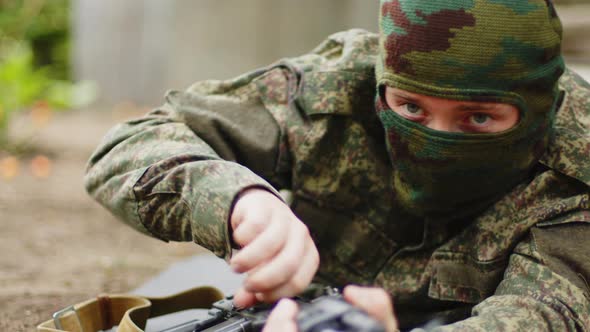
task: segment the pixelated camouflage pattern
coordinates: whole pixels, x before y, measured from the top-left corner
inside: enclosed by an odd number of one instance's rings
[[[555,126],[557,130],[549,145],[548,151],[541,160],[542,163],[552,168],[559,169],[562,173],[570,175],[585,183],[590,185],[590,170],[584,163],[579,161],[587,160],[590,155],[590,146],[586,142],[590,126],[590,119],[587,112],[590,107],[590,84],[577,75],[571,73],[562,77],[562,87],[565,92],[564,106],[556,119]]]
[[[519,0],[513,1],[475,0],[432,1],[426,0],[381,0],[380,30],[381,36],[381,51],[377,67],[377,83],[395,86],[408,91],[456,99],[470,99],[504,101],[518,105],[524,110],[544,113],[550,111],[557,93],[556,82],[565,67],[560,52],[562,29],[560,21],[550,0]]]
[[[493,295],[477,305],[473,309],[471,318],[449,325],[429,330],[437,332],[452,331],[585,331],[590,325],[590,319],[588,315],[590,311],[590,304],[587,285],[584,293],[569,280],[551,270],[539,262],[544,262],[546,258],[539,252],[537,244],[532,236],[527,236],[513,251],[503,278]],[[581,249],[585,254],[589,253],[588,249]]]
[[[388,136],[389,150],[395,165],[393,186],[401,207],[422,217],[442,221],[476,215],[516,184],[524,180],[543,153],[549,139],[558,98],[557,81],[564,67],[560,53],[561,33],[560,22],[551,5],[543,0],[529,1],[466,0],[444,1],[408,0],[382,0],[380,22],[381,46],[381,65],[377,67],[377,81],[379,85],[387,85],[414,92],[456,99],[470,99],[508,102],[520,108],[519,125],[505,132],[485,134],[447,133],[431,130],[400,116],[386,105],[382,90],[376,106]]]
[[[226,161],[240,158],[238,150],[228,152],[229,148],[221,143],[212,149],[212,142],[216,140],[211,137],[208,144],[186,125],[194,120],[191,112],[199,113],[195,106],[185,107],[188,101],[197,102],[190,94],[172,92],[167,95],[168,104],[139,120],[133,120],[117,126],[110,131],[90,159],[85,183],[87,191],[114,214],[137,229],[162,240],[187,241],[194,240],[220,257],[230,258],[231,250],[227,224],[233,200],[238,193],[250,187],[264,187],[278,195],[271,185],[245,167],[235,162]],[[250,86],[239,89],[240,84],[251,83],[251,77],[246,76],[235,80],[231,86],[231,92],[239,91],[234,95],[229,93],[217,98],[217,106],[226,108],[247,103],[248,93],[240,94]],[[223,120],[219,113],[203,109],[199,116],[200,122],[212,125]],[[223,84],[202,83],[196,85],[195,89],[201,89],[213,95],[223,88]],[[266,152],[251,150],[252,157],[257,157]],[[262,172],[267,165],[257,163],[258,170]],[[268,130],[257,133],[267,138]],[[254,136],[253,141],[261,138]],[[260,145],[258,150],[266,148]],[[205,192],[202,187],[208,188]]]
[[[161,238],[196,242],[223,257],[228,255],[227,217],[236,193],[253,184],[270,190],[288,188],[294,192],[293,210],[308,226],[320,251],[321,263],[317,279],[336,285],[352,283],[381,285],[391,292],[400,324],[404,329],[419,326],[435,317],[442,318],[444,330],[494,330],[498,327],[542,326],[557,330],[574,326],[580,330],[589,329],[588,289],[569,273],[558,268],[561,261],[575,267],[581,259],[568,247],[551,259],[545,258],[546,249],[530,235],[536,230],[561,229],[573,224],[588,229],[590,218],[588,167],[587,152],[590,142],[587,133],[590,119],[588,84],[569,71],[564,77],[561,85],[567,92],[556,119],[556,132],[533,177],[521,183],[475,218],[445,225],[430,222],[400,213],[390,185],[393,175],[385,141],[385,132],[374,109],[375,84],[374,67],[379,47],[378,36],[358,29],[333,35],[312,52],[227,81],[198,82],[185,92],[176,92],[169,96],[167,105],[142,118],[118,126],[112,130],[90,160],[86,181],[89,192],[107,208],[136,228]],[[585,241],[579,247],[587,251]],[[590,276],[581,270],[587,281]]]

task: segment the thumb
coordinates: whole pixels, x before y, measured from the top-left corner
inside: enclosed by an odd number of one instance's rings
[[[298,312],[298,308],[296,303],[291,300],[287,299],[281,299],[272,311],[268,318],[263,330],[263,332],[297,332],[298,330],[296,320],[296,316]]]
[[[381,322],[385,328],[387,332],[393,332],[398,331],[398,324],[393,312],[393,307],[391,299],[388,293],[381,288],[373,288],[350,285],[345,288],[343,293],[345,300],[367,312],[371,316]]]

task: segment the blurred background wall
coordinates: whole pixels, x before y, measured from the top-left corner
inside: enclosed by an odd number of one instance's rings
[[[197,80],[212,78],[227,78],[270,63],[282,57],[298,55],[311,49],[330,33],[354,27],[377,31],[378,1],[356,0],[128,0],[77,0],[73,2],[75,71],[77,78],[97,80],[101,89],[101,100],[109,102],[125,99],[139,103],[159,103],[165,91],[171,88],[182,88]],[[564,48],[574,62],[590,63],[590,0],[557,0],[557,4],[566,24],[566,41]]]
[[[293,56],[309,51],[331,33],[355,27],[376,31],[378,1],[356,0],[171,0],[166,1],[154,0],[78,0],[73,3],[75,71],[79,78],[96,80],[100,83],[102,101],[114,101],[124,98],[141,103],[159,102],[167,89],[184,87],[197,80],[212,78],[227,78],[255,68],[269,64],[282,57]]]

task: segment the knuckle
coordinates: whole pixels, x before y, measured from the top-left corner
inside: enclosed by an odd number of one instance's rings
[[[293,224],[293,229],[295,237],[296,236],[300,239],[304,241],[308,241],[312,239],[311,238],[310,232],[307,226],[301,222],[300,221],[298,222]]]
[[[318,252],[316,248],[314,247],[312,250],[311,261],[313,266],[317,269],[320,263],[320,257]]]
[[[268,284],[262,280],[254,279],[248,281],[247,286],[248,290],[253,291],[258,291],[265,290]]]
[[[376,306],[382,308],[390,308],[391,306],[391,302],[389,294],[383,289],[381,288],[377,288],[373,290],[373,302],[374,300]]]
[[[240,247],[245,245],[245,241],[244,237],[241,233],[235,232],[232,235],[234,242],[236,242]]]
[[[258,234],[262,232],[266,227],[268,223],[266,219],[262,218],[252,218],[247,221],[248,228],[249,228],[252,233]]]
[[[387,299],[389,298],[389,294],[382,288],[373,288],[376,296],[383,299]]]
[[[288,276],[293,274],[299,267],[299,262],[295,259],[290,259],[285,261],[284,266],[285,275]]]
[[[308,225],[302,224],[303,232],[304,237],[311,240],[311,234],[309,228],[306,226]]]
[[[296,223],[300,229],[301,229],[302,233],[309,235],[310,233],[309,229],[306,224],[302,222],[302,221],[295,217],[297,223]]]
[[[274,274],[272,280],[267,281],[267,285],[270,285],[274,287],[285,283],[288,282],[289,278],[291,274],[286,271],[281,271],[283,272]]]
[[[260,292],[269,292],[275,290],[280,285],[288,281],[289,275],[283,271],[279,273],[274,273],[271,275],[262,276],[264,275],[258,275],[248,279],[248,287],[252,290]]]
[[[307,287],[308,283],[304,279],[300,278],[294,278],[290,283],[290,288],[294,291],[292,292],[298,293],[302,292]]]

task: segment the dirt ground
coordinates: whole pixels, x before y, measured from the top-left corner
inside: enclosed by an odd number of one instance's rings
[[[203,250],[191,243],[180,244],[176,243],[169,244],[142,235],[116,220],[88,197],[83,188],[82,180],[85,162],[100,139],[112,125],[131,115],[127,112],[106,111],[61,113],[55,116],[35,134],[33,141],[49,159],[51,163],[48,176],[35,176],[30,166],[32,157],[19,160],[18,175],[0,178],[0,331],[32,331],[39,322],[49,319],[54,311],[104,292],[124,292],[132,290],[174,262]],[[14,135],[23,137],[32,132],[26,115],[13,128]]]

